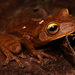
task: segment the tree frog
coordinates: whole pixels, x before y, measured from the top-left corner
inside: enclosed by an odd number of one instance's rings
[[[20,61],[13,53],[17,54],[21,51],[22,47],[21,49],[21,43],[25,46],[30,55],[31,55],[38,58],[42,63],[43,59],[41,55],[42,55],[48,58],[52,58],[52,57],[44,52],[39,52],[35,50],[35,47],[39,47],[47,44],[53,41],[54,40],[61,38],[74,32],[75,30],[75,25],[74,21],[71,17],[71,13],[70,15],[68,9],[64,8],[62,9],[61,9],[57,15],[53,16],[51,16],[51,15],[45,18],[36,19],[34,18],[30,19],[30,18],[18,23],[14,25],[9,25],[4,32],[0,33],[0,47],[3,52],[7,57],[6,62],[5,60],[5,64],[8,64],[10,60],[14,59],[19,65],[20,67],[24,67],[24,66]]]

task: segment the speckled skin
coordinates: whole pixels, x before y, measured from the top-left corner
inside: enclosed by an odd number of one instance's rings
[[[10,38],[11,36],[11,40],[13,39],[14,39],[13,41],[17,42],[14,44],[18,44],[18,46],[17,45],[15,50],[15,47],[14,49],[10,48],[12,49],[7,48],[11,45],[12,45],[13,48],[13,46],[14,45],[10,44],[8,45],[8,42],[5,42],[7,40],[7,37],[6,39],[3,39],[1,36],[2,40],[1,42],[0,40],[0,46],[2,50],[7,57],[8,61],[9,61],[8,55],[10,55],[13,59],[14,54],[13,57],[11,52],[15,53],[19,53],[21,50],[20,42],[26,47],[30,55],[31,55],[38,58],[42,63],[43,59],[40,54],[41,54],[46,57],[49,58],[54,58],[50,56],[43,52],[40,52],[40,53],[35,50],[35,47],[37,47],[48,44],[49,43],[52,41],[65,36],[70,34],[71,33],[75,31],[75,25],[74,21],[71,17],[71,16],[68,12],[66,8],[65,10],[65,8],[61,10],[57,15],[53,16],[51,16],[51,15],[43,19],[27,19],[22,22],[18,23],[17,24],[8,26],[6,30],[1,34],[0,35],[5,36],[5,35]],[[46,27],[51,23],[56,23],[58,24],[60,29],[59,30],[56,34],[52,35],[48,34],[46,30]],[[18,57],[15,57],[16,62],[17,61],[21,68],[22,66],[23,68],[23,66],[19,60],[20,59],[16,59]],[[4,42],[4,44],[2,44],[4,40],[5,44]],[[5,43],[7,44],[7,45],[6,47]],[[18,50],[17,47],[19,48]],[[9,38],[8,40],[9,42]],[[12,43],[11,41],[10,42]]]

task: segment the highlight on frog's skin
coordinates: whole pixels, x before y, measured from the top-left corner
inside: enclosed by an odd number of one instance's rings
[[[52,35],[57,33],[59,30],[59,25],[56,23],[51,23],[46,27],[46,31],[48,34],[52,34]]]

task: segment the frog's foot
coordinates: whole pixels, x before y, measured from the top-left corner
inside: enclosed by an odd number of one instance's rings
[[[5,63],[2,65],[7,65],[11,60],[15,60],[21,68],[24,68],[24,66],[16,56],[15,56],[11,53],[10,52],[7,56]]]
[[[54,60],[55,60],[55,57],[49,55],[44,52],[40,52],[34,51],[33,52],[29,54],[32,56],[37,57],[40,61],[41,65],[43,65],[43,60],[42,56],[47,57],[45,58],[50,58]]]
[[[45,57],[50,59],[55,60],[56,58],[52,56],[47,54],[44,52],[39,52],[39,54],[41,54]]]
[[[8,61],[15,60],[21,68],[24,68],[24,66],[16,56],[15,56],[8,50],[2,46],[1,47],[3,52],[7,57],[5,62],[4,65],[6,65],[10,62]]]

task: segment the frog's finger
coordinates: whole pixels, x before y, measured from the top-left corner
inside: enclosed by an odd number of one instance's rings
[[[51,55],[49,55],[44,52],[38,52],[41,54],[45,57],[48,58],[50,58],[54,60],[57,59]]]

